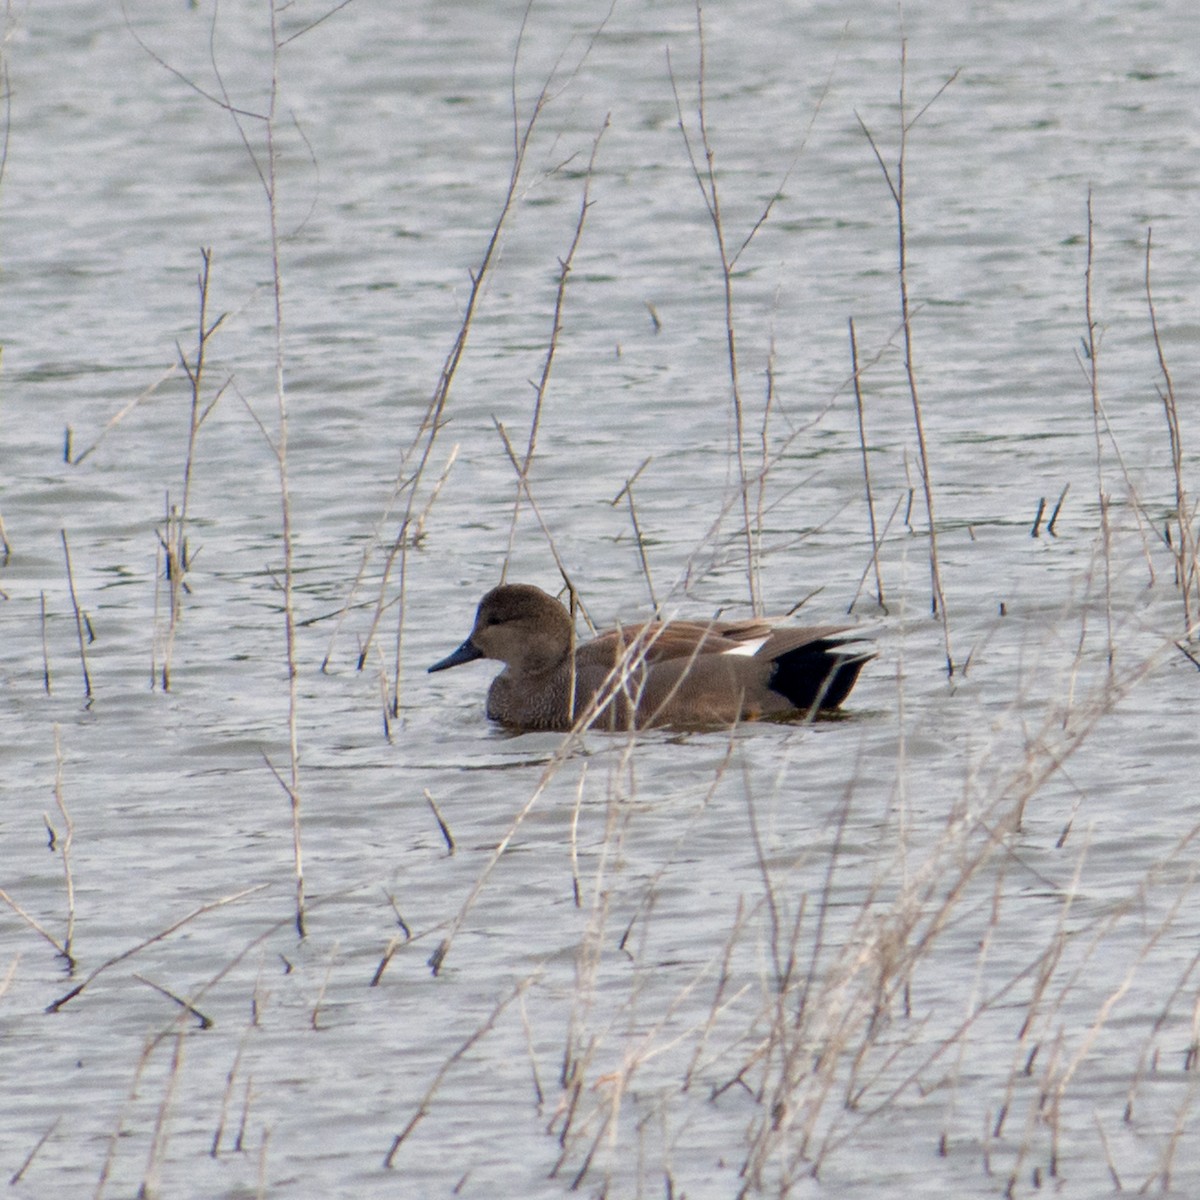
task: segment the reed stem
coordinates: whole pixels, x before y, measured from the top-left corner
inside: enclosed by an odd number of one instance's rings
[[[932,615],[941,619],[947,674],[952,676],[955,670],[948,615],[938,553],[938,536],[928,446],[917,379],[913,330],[913,312],[910,295],[906,201],[906,175],[908,139],[912,130],[929,109],[958,77],[958,69],[949,76],[915,115],[910,117],[907,96],[907,40],[901,36],[899,93],[898,99],[899,139],[895,170],[886,162],[875,138],[860,115],[858,120],[883,174],[895,207],[897,230],[898,277],[905,374],[912,409],[922,487],[928,525]]]

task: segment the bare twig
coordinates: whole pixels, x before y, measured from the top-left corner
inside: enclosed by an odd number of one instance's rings
[[[70,548],[66,532],[64,528],[60,532],[64,553],[68,585],[76,626],[85,692],[86,704],[90,705],[93,694],[92,684],[87,662],[85,626],[86,620],[78,602],[71,561]]]
[[[9,1179],[10,1186],[15,1187],[21,1180],[36,1156],[49,1138],[53,1135],[61,1121],[61,1115],[54,1120],[37,1141],[19,1167]]]
[[[762,613],[762,605],[756,568],[759,555],[759,533],[752,520],[746,452],[745,426],[738,355],[737,330],[734,311],[733,272],[734,257],[727,247],[715,162],[715,152],[709,138],[706,95],[706,46],[701,3],[697,0],[695,7],[698,42],[697,101],[698,154],[690,135],[669,53],[667,57],[668,69],[680,129],[696,183],[701,193],[714,233],[722,277],[726,346],[734,429],[742,523],[741,533],[745,546],[749,598],[754,614]]]
[[[533,981],[532,976],[519,982],[513,990],[499,1000],[488,1016],[443,1063],[423,1095],[409,1121],[395,1138],[383,1161],[383,1166],[388,1170],[394,1166],[395,1157],[403,1143],[429,1111],[429,1107],[438,1089],[453,1066],[493,1029],[499,1018],[510,1004],[521,997]]]
[[[135,972],[133,978],[171,1001],[197,1019],[200,1029],[209,1029],[213,1027],[213,1021],[190,1002],[169,989]]]
[[[75,919],[75,894],[71,858],[71,852],[74,836],[74,825],[63,799],[63,760],[60,728],[56,723],[54,731],[55,767],[54,794],[56,805],[64,821],[65,835],[60,839],[54,839],[58,845],[63,865],[67,908],[66,925],[63,943],[63,953],[70,967],[74,969],[75,961],[72,953]],[[49,820],[44,818],[48,827]]]
[[[908,279],[908,235],[906,219],[906,174],[908,137],[915,125],[959,75],[958,69],[948,77],[915,116],[909,117],[907,94],[907,40],[901,37],[899,97],[899,142],[894,172],[885,160],[876,140],[860,115],[858,120],[883,174],[896,210],[899,271],[900,306],[904,344],[904,365],[913,414],[922,484],[928,524],[930,569],[932,590],[931,608],[934,615],[940,617],[943,631],[947,673],[953,675],[955,667],[951,646],[949,622],[939,562],[934,497],[927,444],[916,373],[913,332],[913,318]]]
[[[1107,659],[1110,675],[1114,669],[1115,657],[1112,598],[1111,532],[1109,514],[1109,498],[1105,490],[1101,430],[1106,423],[1100,401],[1098,355],[1099,343],[1093,309],[1094,224],[1091,188],[1087,194],[1087,247],[1085,271],[1085,304],[1086,338],[1084,344],[1086,359],[1084,366],[1091,395],[1096,462],[1097,488],[1105,572],[1105,611],[1107,634]]]
[[[447,847],[448,853],[452,856],[455,852],[455,842],[452,834],[430,790],[427,788],[422,791],[434,816]]]
[[[877,530],[874,501],[870,472],[868,450],[865,428],[864,408],[861,385],[861,376],[854,322],[851,317],[848,323],[854,388],[862,464],[871,543],[871,565],[874,571],[876,583],[876,600],[882,611],[887,612],[879,562],[880,537]]]
[[[78,996],[102,974],[121,962],[136,955],[149,946],[161,941],[200,916],[241,900],[270,886],[264,883],[240,891],[200,906],[168,926],[96,967],[77,985],[46,1007],[46,1013],[56,1012],[67,1003]]]
[[[56,951],[70,963],[72,961],[68,952],[62,941],[48,931],[30,914],[4,889],[0,889],[0,899],[35,932],[51,945]]]
[[[190,395],[190,412],[180,500],[178,506],[172,506],[168,498],[163,532],[160,537],[169,592],[169,611],[166,631],[163,636],[161,669],[152,673],[152,679],[165,691],[170,689],[171,666],[190,562],[187,533],[190,498],[198,435],[202,424],[219,401],[225,389],[221,387],[206,405],[203,398],[204,375],[209,342],[224,320],[226,313],[209,322],[208,313],[212,248],[201,248],[202,267],[197,282],[199,301],[195,355],[191,362],[181,346],[176,346],[179,363],[188,380]]]
[[[573,611],[576,606],[582,607],[570,572],[558,549],[555,539],[533,495],[527,473],[523,474],[520,460],[503,424],[493,417],[493,422],[504,446],[507,455],[518,477],[518,484],[525,494],[531,510],[539,524],[546,539],[547,545],[561,576],[571,593]]]
[[[84,450],[72,456],[70,449],[71,437],[69,429],[67,439],[67,450],[64,457],[73,466],[78,465],[95,452],[107,436],[122,420],[143,403],[152,398],[161,386],[178,373],[179,363],[173,363],[165,369],[158,378],[111,417],[90,445]]]
[[[1183,451],[1178,409],[1173,382],[1162,344],[1151,283],[1152,230],[1147,229],[1145,254],[1145,291],[1155,350],[1163,382],[1159,390],[1168,429],[1175,488],[1174,516],[1177,542],[1173,547],[1176,563],[1176,583],[1180,590],[1184,613],[1185,637],[1191,637],[1194,631],[1193,590],[1197,582],[1197,549],[1190,504],[1183,477]]]
[[[521,502],[536,448],[542,410],[563,325],[563,316],[567,285],[577,251],[581,242],[587,215],[591,205],[590,192],[600,143],[611,121],[607,114],[604,121],[594,138],[585,174],[579,212],[571,241],[565,256],[561,259],[550,335],[540,376],[535,386],[535,398],[526,450],[518,468],[519,476],[514,497],[508,544],[501,570],[501,582],[504,581],[514,548]]]
[[[40,590],[39,597],[40,631],[43,666],[43,685],[47,696],[52,693],[51,671],[49,661],[47,634],[46,607],[45,590]]]

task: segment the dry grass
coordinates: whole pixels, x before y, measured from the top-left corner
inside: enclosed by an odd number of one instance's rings
[[[542,1156],[527,1165],[530,1186],[591,1195],[805,1196],[824,1177],[855,1184],[854,1173],[897,1125],[928,1173],[952,1159],[952,1181],[1011,1196],[1067,1187],[1088,1157],[1118,1190],[1169,1191],[1195,1134],[1200,1051],[1200,952],[1163,953],[1192,928],[1199,826],[1183,828],[1096,898],[1091,869],[1102,830],[1090,829],[1071,773],[1160,674],[1175,644],[1147,639],[1122,612],[1127,541],[1107,492],[1108,454],[1119,451],[1104,413],[1089,197],[1083,365],[1093,424],[1098,510],[1081,596],[1034,642],[1009,704],[965,688],[942,585],[933,481],[915,358],[917,308],[908,290],[905,164],[909,138],[929,106],[910,112],[901,49],[898,150],[890,162],[863,125],[896,209],[904,373],[945,663],[961,692],[910,682],[931,657],[921,624],[899,628],[861,721],[765,733],[757,751],[742,730],[696,739],[595,732],[607,703],[631,692],[652,635],[637,641],[570,732],[511,771],[489,770],[480,791],[500,791],[512,814],[490,825],[445,800],[437,784],[399,798],[432,844],[419,919],[405,919],[417,889],[398,866],[381,902],[343,910],[307,898],[301,824],[301,706],[294,528],[277,158],[280,31],[272,24],[271,98],[256,139],[223,88],[211,97],[234,122],[263,188],[273,261],[272,417],[246,403],[277,472],[288,764],[267,766],[290,803],[292,912],[255,913],[199,983],[185,954],[174,979],[144,961],[254,897],[277,902],[262,882],[188,908],[102,958],[76,938],[77,831],[67,803],[62,743],[55,725],[54,818],[43,816],[63,875],[61,915],[49,922],[0,891],[22,934],[73,972],[48,1013],[94,997],[98,980],[170,1009],[127,1062],[126,1091],[103,1140],[94,1196],[121,1191],[133,1175],[141,1195],[169,1194],[170,1168],[204,1129],[205,1155],[228,1166],[240,1189],[268,1195],[287,1153],[271,1124],[294,1103],[289,1055],[360,1023],[393,1039],[363,1055],[393,1057],[361,1100],[388,1132],[349,1172],[388,1169],[382,1187],[396,1187],[426,1138],[463,1191],[471,1173],[438,1121],[461,1072],[484,1062],[495,1092],[472,1096],[489,1139],[519,1110]],[[406,593],[431,511],[442,499],[457,449],[439,452],[454,385],[546,109],[573,80],[600,30],[572,67],[551,75],[524,116],[515,99],[520,40],[513,60],[512,172],[438,378],[412,435],[324,658],[375,570],[357,665],[377,668],[386,737],[400,708]],[[770,366],[755,446],[740,354],[737,264],[783,197],[782,183],[736,250],[728,237],[706,95],[704,29],[697,6],[698,84],[691,119],[671,78],[688,161],[716,240],[734,430],[732,489],[674,581],[654,560],[633,491],[649,460],[636,454],[612,506],[624,501],[652,609],[665,615],[720,551],[722,521],[736,518],[738,571],[752,609],[762,608],[765,516],[804,427],[774,436],[778,399]],[[585,619],[570,550],[555,534],[563,517],[539,499],[536,450],[586,224],[604,125],[593,137],[572,238],[563,253],[524,448],[495,423],[516,479],[504,569],[525,537],[523,509]],[[206,398],[210,252],[203,252],[196,350],[178,355],[189,384],[190,418],[181,495],[161,533],[170,608],[155,650],[155,679],[167,690],[188,572],[189,497],[200,429],[222,393]],[[1171,455],[1170,549],[1189,639],[1200,607],[1195,528],[1179,404],[1160,335],[1146,237],[1145,289]],[[541,836],[560,905],[519,908],[537,927],[516,968],[470,956],[468,935],[496,922],[486,898],[523,899],[513,851]],[[878,523],[863,380],[884,351],[861,352],[850,322],[851,365],[864,489],[875,602],[902,595],[906,536],[890,533],[905,497]],[[428,1020],[409,1062],[392,1005],[421,1004],[462,1021]],[[61,539],[86,694],[91,699],[87,630],[65,529]],[[61,1136],[54,1120],[13,1164],[12,1185],[33,1179],[45,1148]],[[281,1003],[267,982],[267,947],[276,951],[297,992]],[[1096,1101],[1097,1063],[1117,1077],[1124,1113]],[[1147,562],[1160,549],[1146,532],[1149,506],[1134,496],[1129,509]],[[1129,1009],[1151,967],[1173,986]],[[922,760],[910,740],[962,741]],[[397,620],[393,654],[379,648],[385,613]],[[18,955],[0,986],[0,1000],[25,967]],[[1179,1085],[1165,1102],[1158,1088],[1170,1069]],[[50,693],[50,657],[43,632],[43,684]],[[533,813],[559,804],[535,835]],[[871,429],[885,430],[888,413],[871,410]],[[136,958],[146,975],[117,972]],[[1052,535],[1066,489],[1045,526]]]

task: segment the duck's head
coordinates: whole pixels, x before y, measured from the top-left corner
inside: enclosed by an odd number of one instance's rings
[[[573,624],[565,608],[553,597],[533,585],[511,584],[496,587],[485,595],[479,605],[473,630],[467,639],[451,654],[428,668],[430,673],[484,658],[501,661],[519,672],[539,673],[557,666],[571,651],[573,639]]]

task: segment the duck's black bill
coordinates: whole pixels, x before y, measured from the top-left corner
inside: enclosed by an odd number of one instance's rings
[[[469,638],[464,643],[448,656],[428,668],[427,672],[432,673],[467,663],[484,657],[483,652],[478,649]]]

